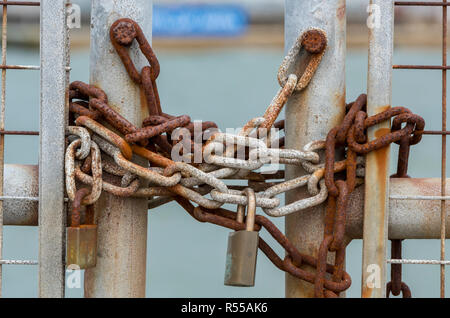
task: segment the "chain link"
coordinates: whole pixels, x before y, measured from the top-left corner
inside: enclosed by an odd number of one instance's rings
[[[149,198],[149,208],[154,208],[175,200],[196,220],[242,231],[246,225],[236,220],[236,213],[220,208],[225,204],[249,205],[249,200],[243,189],[248,186],[227,184],[228,180],[245,180],[256,193],[256,206],[261,207],[266,214],[273,217],[282,217],[327,202],[324,237],[317,258],[302,254],[268,218],[258,215],[254,229],[259,232],[263,227],[286,250],[286,257],[281,259],[262,238],[258,246],[278,268],[314,285],[316,297],[336,297],[351,286],[351,277],[344,271],[345,249],[345,220],[349,196],[364,178],[364,155],[395,142],[400,145],[399,175],[404,175],[410,146],[420,141],[424,127],[424,120],[403,107],[396,107],[369,118],[365,111],[367,96],[362,95],[348,107],[345,118],[340,126],[332,129],[324,141],[312,141],[300,151],[284,148],[284,137],[277,139],[271,129],[284,129],[284,121],[275,122],[290,97],[306,88],[314,75],[326,50],[327,38],[322,30],[309,30],[300,36],[284,60],[278,72],[278,77],[281,87],[267,109],[263,117],[256,117],[248,121],[237,134],[221,133],[214,122],[193,123],[188,115],[174,116],[163,113],[156,82],[160,72],[160,65],[151,47],[138,24],[130,19],[121,19],[112,24],[110,36],[114,47],[131,79],[143,90],[150,116],[143,121],[143,128],[136,127],[109,106],[107,95],[99,88],[80,82],[70,84],[70,126],[67,131],[72,141],[66,151],[66,186],[69,199],[74,201],[77,193],[76,181],[91,186],[91,191],[82,190],[82,205],[93,205],[103,191],[122,197]],[[284,182],[284,170],[266,174],[259,170],[270,164],[294,165],[305,169],[306,175]],[[376,140],[367,141],[366,129],[387,120],[393,120],[392,131]],[[150,64],[138,72],[127,50],[135,40]],[[308,197],[283,206],[277,196],[305,186]],[[300,68],[298,56],[303,49],[309,60],[306,67]],[[341,161],[335,161],[336,148],[345,149],[346,157]],[[149,166],[141,166],[132,161],[136,155],[149,161]],[[327,264],[328,252],[335,252],[335,264]],[[172,160],[174,152],[189,163]],[[192,163],[196,156],[196,151],[200,150],[201,163]],[[190,136],[187,140],[173,136],[183,136],[182,130],[186,130]],[[303,269],[302,264],[316,269],[316,274]],[[142,187],[141,178],[150,183],[148,187]],[[325,162],[321,162],[321,154],[325,149]],[[103,174],[111,175],[107,182],[103,180]],[[395,280],[393,292],[399,289]],[[202,136],[195,136],[198,127]],[[346,181],[339,176],[346,173]],[[105,127],[104,123],[110,125],[113,129]]]

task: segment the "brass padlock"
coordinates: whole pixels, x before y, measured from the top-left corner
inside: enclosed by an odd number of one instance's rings
[[[81,225],[81,209],[83,200],[90,192],[86,189],[81,189],[75,194],[75,199],[72,205],[71,226],[67,228],[67,255],[66,262],[67,266],[76,265],[81,269],[86,269],[96,267],[97,241],[97,225],[94,224],[94,213],[93,206],[86,207],[85,225]]]
[[[228,245],[226,260],[225,280],[224,284],[228,286],[251,287],[255,286],[255,277],[257,257],[259,236],[259,233],[254,231],[256,208],[256,199],[254,191],[249,188],[244,191],[248,199],[248,208],[246,220],[246,230],[238,231],[229,234]],[[237,214],[237,222],[244,223],[245,206],[238,205]]]

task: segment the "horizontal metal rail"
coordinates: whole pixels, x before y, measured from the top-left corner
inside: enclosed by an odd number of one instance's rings
[[[394,264],[407,264],[426,265],[450,265],[450,261],[430,260],[420,260],[400,259],[390,259],[392,260],[387,260],[387,263]]]
[[[418,196],[410,195],[395,195],[388,197],[393,200],[426,200],[435,201],[450,200],[450,196],[426,196],[416,195]]]
[[[421,134],[426,135],[450,135],[450,131],[425,131]]]
[[[0,69],[11,70],[40,70],[40,66],[30,65],[0,65]],[[66,71],[71,71],[71,67],[65,67]]]
[[[0,1],[0,5],[7,6],[40,6],[40,2],[24,1]]]
[[[0,264],[3,265],[38,265],[38,261],[30,260],[0,260]]]
[[[446,6],[450,5],[450,3],[438,2],[433,2],[415,1],[396,1],[395,4],[397,6]]]
[[[449,70],[450,68],[450,66],[429,65],[428,65],[393,65],[393,68],[396,69],[408,69],[427,70]]]
[[[28,197],[10,196],[0,196],[0,201],[12,200],[27,201],[34,201],[38,202],[39,200],[39,198],[37,197]]]
[[[26,65],[0,65],[0,69],[15,70],[40,70],[40,66]]]
[[[36,131],[0,131],[0,135],[14,135],[31,136],[39,136],[40,133]]]

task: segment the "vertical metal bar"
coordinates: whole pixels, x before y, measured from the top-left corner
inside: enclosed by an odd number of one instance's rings
[[[300,149],[311,140],[324,140],[330,129],[340,124],[345,112],[345,65],[346,43],[346,11],[345,0],[318,0],[308,1],[286,0],[285,7],[285,27],[286,50],[291,47],[301,33],[312,27],[323,29],[328,35],[328,47],[320,66],[308,88],[304,92],[294,95],[287,104],[286,113],[286,134],[287,148]],[[286,233],[289,239],[304,253],[316,256],[324,235],[324,204],[286,217]],[[311,284],[299,280],[287,274],[286,279],[286,297],[314,297],[314,290]],[[301,190],[289,191],[286,197],[287,204],[305,197],[306,193]],[[302,168],[287,166],[287,179],[292,179],[306,173]]]
[[[446,68],[443,68],[442,73],[442,130],[447,131],[447,72]],[[446,197],[446,173],[447,137],[444,133],[442,136],[442,156],[441,179],[441,195]],[[446,200],[441,200],[441,236],[440,257],[442,261],[445,260],[445,250],[446,228]],[[442,6],[443,13],[442,50],[442,65],[447,67],[447,6]],[[445,265],[441,265],[440,270],[440,294],[441,298],[445,298]],[[446,4],[447,0],[442,1]]]
[[[3,4],[2,21],[2,65],[6,65],[7,61],[7,6]],[[6,97],[6,69],[2,69],[1,98],[0,123],[0,130],[5,130],[5,119]],[[5,138],[3,134],[0,138],[0,196],[3,196],[4,165],[4,142]],[[3,203],[4,202],[0,202],[0,259],[4,258],[3,257]],[[2,293],[2,267],[0,264],[0,297]]]
[[[145,297],[146,277],[147,219],[147,199],[118,198],[108,194],[103,194],[96,206],[98,229],[98,255],[96,268],[87,270],[85,276],[85,297]],[[141,105],[141,93],[139,87],[131,81],[117,54],[111,44],[109,36],[109,27],[118,19],[124,17],[131,18],[139,23],[147,37],[151,39],[152,21],[152,1],[144,0],[92,0],[91,62],[91,83],[103,89],[108,95],[109,103],[132,123],[140,127],[144,117],[148,114],[145,105]],[[131,47],[131,55],[138,69],[148,63],[140,52],[136,44]]]
[[[365,197],[363,239],[362,298],[376,298],[385,297],[386,265],[386,249],[388,228],[389,186],[389,158],[390,146],[366,155]],[[391,107],[392,93],[392,65],[393,43],[394,1],[378,0],[371,0],[373,23],[369,29],[369,58],[368,81],[368,94],[367,111],[369,116],[382,112]],[[372,140],[390,132],[390,122],[388,121],[368,130],[368,138]]]
[[[66,24],[66,1],[41,0],[41,97],[40,134],[39,201],[39,297],[64,297],[64,286],[65,230],[66,221],[64,203],[64,169],[65,131],[67,107],[66,52],[67,29]]]

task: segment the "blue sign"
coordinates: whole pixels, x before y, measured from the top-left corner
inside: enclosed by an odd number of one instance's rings
[[[153,9],[153,35],[157,37],[160,36],[172,36],[176,37],[183,36],[236,36],[241,35],[247,30],[248,24],[248,16],[245,10],[241,6],[235,5],[204,5],[187,4],[183,5],[155,5]]]

